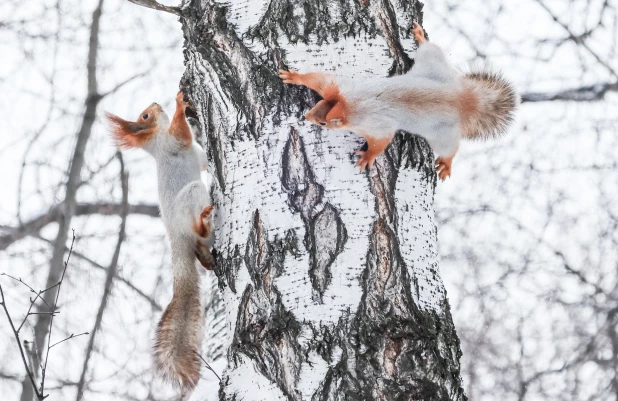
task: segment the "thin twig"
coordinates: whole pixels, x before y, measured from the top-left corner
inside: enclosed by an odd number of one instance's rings
[[[67,258],[64,264],[64,268],[61,276],[59,281],[56,285],[52,286],[45,290],[46,291],[56,286],[59,287],[58,288],[52,310],[55,311],[58,304],[59,295],[61,286],[65,276],[68,265],[72,252],[75,240],[75,232],[76,231],[72,230],[73,234],[71,244]],[[55,314],[51,314],[48,332],[48,344],[44,363],[41,374],[41,379],[40,394],[44,394],[44,389],[46,369],[49,358],[49,354],[50,348],[52,331],[53,327],[53,322]]]
[[[97,334],[100,329],[105,311],[107,307],[117,272],[121,248],[126,236],[126,225],[128,213],[128,206],[129,186],[128,175],[125,171],[125,165],[122,153],[118,151],[115,156],[119,159],[120,169],[120,177],[122,193],[122,211],[117,243],[112,258],[110,265],[107,270],[106,279],[104,285],[104,290],[96,317],[92,333],[87,346],[82,370],[77,387],[76,401],[80,401],[83,399],[86,383],[86,376],[90,359],[94,348],[94,344]]]
[[[37,297],[40,297],[40,295],[45,291],[39,291],[38,293],[30,286],[26,283],[20,278],[18,279],[10,275],[5,273],[1,273],[0,275],[3,275],[8,277],[21,283],[25,286],[30,289],[30,291],[36,294],[38,294]],[[41,297],[41,299],[51,311],[52,307]]]
[[[180,8],[176,7],[172,7],[163,5],[154,0],[128,0],[129,2],[148,8],[154,9],[159,11],[163,11],[174,14],[174,15],[181,16]]]
[[[57,345],[70,339],[78,337],[84,335],[88,335],[91,333],[87,332],[86,332],[75,335],[73,334],[72,334],[68,337],[60,341],[55,343],[49,347],[50,349]]]
[[[583,39],[583,37],[576,35],[571,31],[570,27],[561,21],[542,0],[536,0],[537,3],[549,14],[551,18],[563,28],[568,34],[570,39],[574,42],[584,47],[598,62],[608,70],[608,72],[616,78],[618,78],[618,75],[614,69],[604,60],[592,49],[588,45]]]
[[[17,343],[22,359],[25,368],[28,376],[33,387],[36,393],[38,399],[42,399],[42,395],[37,389],[35,381],[32,373],[27,362],[22,345],[20,340],[18,331],[16,330],[7,308],[5,298],[3,292],[1,284],[0,287],[0,295],[2,299],[1,304],[5,312]]]
[[[133,76],[118,84],[108,91],[104,93],[101,94],[102,99],[103,98],[109,95],[114,93],[120,89],[127,84],[138,78],[145,76],[150,72],[148,71],[144,71]]]
[[[206,360],[198,353],[199,358],[203,361],[207,368],[218,378],[219,382],[221,382],[221,379],[214,369],[210,366]]]

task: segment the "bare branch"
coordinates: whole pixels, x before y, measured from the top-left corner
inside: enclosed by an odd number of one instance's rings
[[[94,348],[94,343],[97,333],[100,329],[104,313],[107,306],[109,297],[111,293],[114,279],[117,273],[119,256],[122,245],[125,238],[125,233],[128,210],[128,195],[129,189],[128,184],[128,175],[125,171],[125,167],[122,153],[118,152],[116,154],[120,164],[120,174],[122,193],[122,209],[121,216],[122,218],[119,230],[117,244],[109,267],[107,270],[107,276],[104,285],[104,289],[101,301],[96,317],[92,333],[87,346],[86,353],[80,378],[77,388],[77,393],[76,400],[79,401],[83,398],[86,376],[91,355]]]
[[[163,11],[179,16],[181,16],[180,8],[176,7],[172,7],[163,5],[154,0],[127,0],[130,2],[143,7],[154,9],[159,11]]]
[[[536,0],[537,3],[550,15],[552,19],[562,27],[568,34],[570,39],[575,43],[583,47],[596,59],[598,63],[605,67],[615,78],[618,78],[618,75],[614,69],[593,50],[588,46],[584,39],[583,35],[576,35],[570,30],[569,26],[560,21],[558,18],[548,7],[542,0]]]
[[[115,279],[119,280],[126,285],[140,296],[147,302],[149,303],[154,310],[158,311],[162,311],[162,307],[151,297],[149,296],[137,287],[130,281],[121,276],[116,273]],[[83,254],[74,250],[73,255],[87,262],[94,267],[101,270],[107,271],[108,268],[100,264]],[[36,238],[47,243],[51,243],[51,241],[47,239],[37,236]]]
[[[13,243],[29,236],[36,236],[42,228],[53,222],[57,221],[63,211],[62,204],[54,207],[46,213],[32,219],[17,227],[0,227],[8,232],[0,235],[0,250],[5,250]],[[75,216],[80,216],[96,214],[105,216],[116,215],[121,215],[122,204],[100,202],[102,203],[82,203],[76,205]],[[139,214],[154,217],[160,217],[158,206],[156,205],[137,204],[129,206],[129,214]]]
[[[12,330],[18,346],[27,375],[30,381],[38,399],[42,399],[42,396],[37,389],[36,383],[35,383],[33,375],[27,362],[21,342],[19,336],[19,334],[15,327],[11,318],[7,307],[5,298],[3,292],[1,284],[0,286],[0,295],[2,299],[0,303],[4,310]]]
[[[49,321],[47,349],[44,364],[42,368],[41,379],[41,383],[39,391],[40,395],[43,395],[43,399],[48,396],[44,395],[44,390],[46,371],[47,365],[49,358],[49,352],[51,348],[51,338],[55,313],[52,313]],[[58,288],[55,295],[55,299],[52,307],[52,311],[56,313],[60,291],[60,288],[64,279],[68,265],[72,252],[75,240],[75,234],[73,229],[73,232],[71,244],[67,258],[64,264],[64,268],[61,276],[59,281],[57,285]],[[50,287],[44,291],[46,291],[54,287]]]
[[[50,349],[59,344],[74,338],[84,335],[88,335],[91,333],[87,332],[82,332],[84,333],[76,334],[78,335],[72,334],[68,337],[62,340],[55,343],[49,347]]]
[[[610,83],[604,82],[606,83],[601,83],[555,92],[529,92],[521,95],[521,103],[530,102],[559,101],[577,101],[582,102],[600,100],[604,99],[606,93],[612,91],[618,91],[618,82]]]
[[[219,382],[221,382],[221,378],[220,377],[216,372],[208,363],[203,357],[202,355],[198,353],[198,357],[202,360],[207,368],[208,369],[218,378]]]
[[[120,89],[127,84],[131,82],[136,79],[140,78],[147,75],[150,71],[145,71],[140,73],[139,73],[121,82],[108,91],[102,94],[101,93],[101,98],[103,98],[109,95],[114,93]]]

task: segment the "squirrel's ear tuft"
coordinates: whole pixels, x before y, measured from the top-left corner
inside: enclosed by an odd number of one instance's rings
[[[332,109],[333,105],[328,103],[324,100],[320,100],[305,116],[306,120],[307,120],[315,124],[325,125],[326,121],[326,117],[330,110]]]
[[[127,149],[137,147],[141,147],[144,143],[148,141],[154,132],[152,128],[140,123],[128,121],[110,113],[106,113],[106,117],[110,124],[113,137],[117,147]]]
[[[328,113],[326,116],[326,121],[336,126],[343,125],[347,124],[346,115],[346,108],[344,102],[337,102]]]

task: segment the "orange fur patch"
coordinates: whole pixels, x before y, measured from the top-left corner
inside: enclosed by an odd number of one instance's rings
[[[330,112],[334,105],[324,100],[320,100],[304,117],[309,121],[315,124],[322,125],[319,123],[325,123],[327,114]]]
[[[106,116],[111,125],[112,131],[116,146],[120,148],[126,149],[138,147],[142,147],[155,133],[157,127],[151,127],[135,122],[128,121],[110,113],[106,113]]]
[[[467,132],[473,129],[471,126],[472,117],[479,113],[480,104],[478,97],[471,88],[467,87],[455,95],[438,90],[436,91],[414,90],[395,95],[393,95],[398,97],[393,101],[403,101],[411,112],[441,112],[446,113],[450,112],[458,114],[460,119],[460,126],[463,134],[465,137]]]
[[[110,123],[112,130],[112,134],[118,147],[126,149],[130,148],[141,147],[150,140],[157,130],[158,126],[157,122],[159,114],[162,110],[158,104],[153,103],[140,114],[140,116],[136,122],[127,121],[111,113],[106,113],[106,117]]]
[[[294,72],[290,72],[291,74],[289,79],[291,83],[305,86],[317,92],[321,96],[325,99],[325,92],[329,87],[333,86],[332,82],[332,78],[327,74],[319,72],[313,72],[302,74]]]
[[[457,101],[459,113],[462,120],[466,120],[470,118],[473,114],[478,112],[479,104],[479,100],[476,94],[472,90],[471,88],[466,88],[458,94]]]
[[[330,104],[333,104],[333,106],[326,116],[325,119],[327,123],[331,120],[336,119],[340,120],[339,126],[343,126],[347,124],[348,109],[346,100],[344,96],[340,93],[338,86],[334,84],[330,84],[324,89],[323,96],[324,100]]]
[[[169,133],[174,136],[187,148],[191,147],[193,139],[192,135],[191,130],[186,119],[185,114],[184,108],[181,104],[177,103],[177,107],[174,115],[169,129]]]

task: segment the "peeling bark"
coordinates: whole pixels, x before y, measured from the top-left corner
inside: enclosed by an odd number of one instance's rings
[[[436,180],[431,149],[424,140],[409,133],[398,135],[370,172],[361,174],[354,167],[353,152],[363,144],[356,134],[324,131],[305,122],[302,116],[319,98],[307,88],[284,86],[277,77],[277,69],[325,70],[353,76],[401,74],[413,67],[413,55],[405,50],[416,48],[408,33],[414,19],[422,23],[422,4],[417,1],[391,0],[308,0],[236,1],[229,4],[208,1],[186,0],[180,8],[185,40],[185,73],[180,87],[191,99],[210,158],[214,184],[217,263],[216,272],[227,323],[227,340],[222,331],[205,335],[213,346],[228,344],[227,367],[219,390],[220,400],[464,400],[459,368],[460,349],[438,268],[433,203]]]

